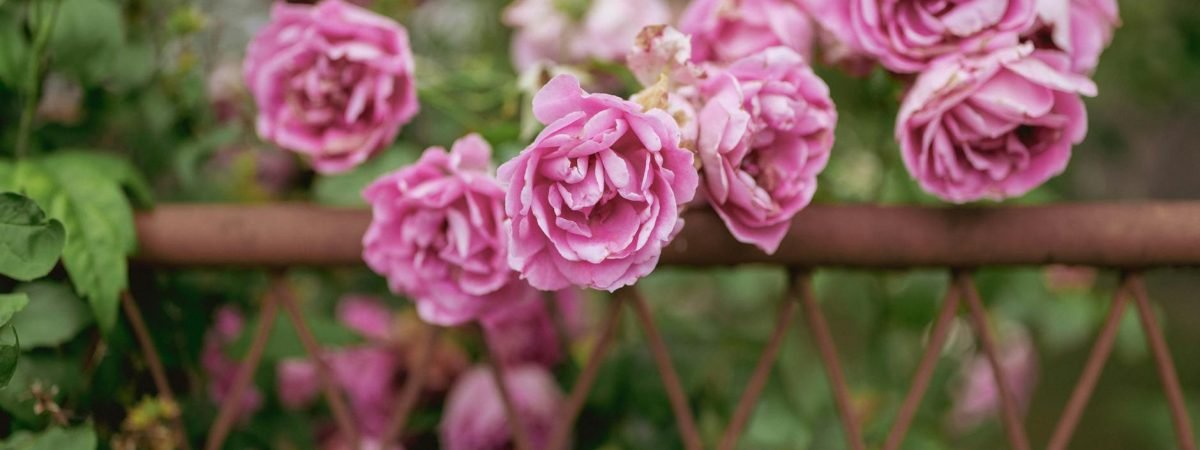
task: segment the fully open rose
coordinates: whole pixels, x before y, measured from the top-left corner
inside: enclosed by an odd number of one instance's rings
[[[1034,0],[991,0],[957,1],[903,0],[803,0],[821,25],[834,34],[848,47],[872,55],[889,70],[902,73],[913,73],[922,71],[937,58],[958,53],[971,53],[1016,44],[1020,34],[1032,24],[1035,17]]]
[[[756,245],[769,253],[774,252],[787,232],[793,216],[810,203],[816,190],[818,174],[825,168],[833,144],[837,113],[826,85],[808,66],[801,55],[787,47],[774,47],[734,63],[724,72],[713,77],[702,90],[707,100],[698,115],[699,136],[696,145],[702,162],[706,197],[738,240]]]
[[[1059,52],[1035,50],[1029,44],[996,51],[977,58],[949,59],[936,64],[920,76],[902,104],[895,131],[907,169],[926,191],[952,202],[963,202],[986,198],[997,200],[1024,194],[1066,169],[1073,146],[1083,140],[1087,131],[1087,116],[1080,95],[1096,95],[1096,86],[1088,78],[1071,73],[1069,57]]]
[[[680,17],[679,29],[693,37],[693,59],[697,61],[732,61],[774,46],[786,46],[808,57],[811,53],[813,42],[813,27],[809,17],[795,0],[695,0]]]
[[[245,78],[258,106],[257,130],[262,138],[310,158],[315,169],[321,172],[340,172],[358,165],[391,143],[401,129],[417,112],[418,106],[413,76],[413,59],[405,29],[392,20],[339,0],[325,0],[315,6],[275,2],[271,22],[261,30],[249,46],[245,61]]]
[[[381,178],[369,186],[363,194],[373,208],[373,220],[364,238],[364,259],[373,270],[387,277],[392,291],[412,297],[423,320],[440,325],[458,325],[478,319],[498,304],[518,298],[527,288],[508,267],[507,242],[504,231],[503,189],[489,173],[491,147],[477,135],[468,135],[455,143],[450,154],[438,146],[428,149],[417,163]]]
[[[561,75],[551,80],[533,99],[534,115],[547,126],[522,153],[499,168],[499,179],[508,187],[504,206],[511,221],[511,265],[536,288],[553,291],[575,285],[610,291],[630,284],[654,270],[662,249],[682,226],[679,207],[693,198],[698,182],[692,153],[679,147],[680,132],[675,120],[660,108],[644,112],[639,104],[610,95],[585,93],[572,75]]]

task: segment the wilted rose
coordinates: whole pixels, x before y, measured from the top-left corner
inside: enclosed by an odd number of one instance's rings
[[[325,0],[314,6],[275,2],[271,20],[250,43],[244,65],[246,82],[258,106],[257,130],[261,137],[282,147],[308,156],[316,170],[322,172],[345,171],[361,163],[390,144],[403,126],[417,113],[418,106],[413,74],[413,59],[405,29],[394,21],[340,0]]]
[[[510,264],[534,287],[544,290],[558,290],[574,285],[610,291],[631,284],[654,269],[662,249],[683,225],[679,208],[693,198],[698,180],[692,153],[680,147],[680,132],[674,119],[660,108],[643,113],[641,105],[609,95],[584,93],[574,76],[561,75],[553,79],[534,97],[534,115],[547,126],[523,152],[499,168],[499,177],[508,189],[504,207],[511,222]]]
[[[698,115],[699,135],[696,146],[701,160],[706,198],[739,241],[754,244],[770,254],[775,251],[788,231],[792,217],[811,202],[817,187],[817,175],[825,168],[833,144],[837,113],[826,85],[805,62],[803,57],[787,47],[774,47],[735,62],[725,71],[714,76],[702,89],[706,100]]]
[[[460,325],[480,318],[497,305],[520,296],[525,287],[508,266],[508,244],[505,232],[504,191],[490,173],[490,146],[480,136],[472,134],[456,141],[450,153],[439,147],[428,148],[417,163],[381,177],[365,189],[364,196],[372,206],[373,219],[364,239],[364,259],[373,270],[387,277],[392,291],[413,298],[422,318],[430,323],[449,326]]]
[[[1088,118],[1080,95],[1095,95],[1096,87],[1093,82],[1070,71],[1070,62],[1065,54],[1051,51],[1035,50],[1029,44],[998,50],[980,57],[947,59],[936,64],[920,76],[902,104],[895,130],[905,165],[924,190],[952,202],[965,202],[985,198],[997,200],[1022,195],[1066,169],[1073,147],[1086,136]]]
[[[803,0],[809,10],[823,28],[835,34],[842,43],[855,50],[860,50],[877,58],[883,66],[895,72],[912,73],[923,71],[934,60],[944,56],[962,53],[974,53],[1016,44],[1020,36],[1035,20],[1034,0],[933,1],[919,0]]]

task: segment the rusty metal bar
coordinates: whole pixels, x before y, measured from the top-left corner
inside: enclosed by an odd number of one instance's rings
[[[858,205],[814,205],[799,213],[779,251],[772,256],[735,241],[712,211],[698,209],[686,213],[687,226],[662,256],[663,264],[720,265],[747,263],[768,263],[795,266],[834,266],[872,268],[1069,264],[1133,268],[1175,265],[1200,266],[1200,201],[1127,204],[1065,204],[1041,206],[985,207],[910,207]],[[324,208],[306,204],[282,204],[255,206],[166,204],[137,216],[141,261],[170,265],[227,265],[256,266],[361,264],[361,237],[371,218],[367,210]]]
[[[205,450],[217,450],[221,449],[237,417],[239,407],[246,390],[252,382],[252,378],[261,361],[271,328],[278,314],[278,302],[274,292],[268,292],[264,297],[258,321],[256,325],[248,351],[238,368],[228,394],[221,404],[216,419],[206,439]]]
[[[622,301],[618,298],[613,298],[609,302],[606,314],[601,324],[601,332],[595,343],[582,371],[572,387],[558,420],[554,424],[546,449],[551,450],[567,450],[573,425],[581,410],[593,386],[604,359],[613,345],[620,319],[621,305]]]
[[[500,395],[501,401],[513,438],[513,450],[533,450],[529,436],[522,417],[514,402],[509,388],[507,374],[501,355],[487,338],[485,333],[481,330],[491,361],[493,381],[497,387],[497,391]]]
[[[1146,335],[1148,345],[1152,351],[1158,372],[1169,404],[1173,425],[1179,442],[1180,450],[1196,450],[1195,439],[1183,394],[1172,358],[1161,328],[1149,301],[1147,292],[1140,274],[1136,273],[1129,276],[1130,289],[1133,294],[1143,329]]]
[[[781,303],[776,316],[776,324],[749,380],[746,387],[735,408],[734,412],[718,446],[718,450],[733,450],[736,446],[750,417],[762,391],[769,379],[771,369],[777,358],[787,332],[796,315],[797,303],[786,297]],[[796,293],[788,293],[789,297],[794,297]]]
[[[848,387],[838,357],[838,352],[828,325],[817,301],[811,284],[810,273],[802,272],[793,275],[799,294],[799,300],[804,309],[805,316],[821,357],[833,393],[836,406],[851,450],[865,450],[866,448],[858,418],[853,408]]]
[[[1121,319],[1128,303],[1130,277],[1126,274],[1122,274],[1122,281],[1114,293],[1109,311],[1087,360],[1080,378],[1072,393],[1048,444],[1047,450],[1065,450],[1088,403],[1109,357],[1118,332]]]
[[[381,444],[386,448],[397,441],[404,429],[412,412],[415,408],[425,381],[441,331],[437,326],[425,325],[415,361],[410,365],[411,369],[394,403],[396,407],[382,436]]]
[[[686,393],[671,361],[669,352],[661,335],[654,321],[650,310],[645,300],[635,285],[618,290],[617,295],[626,298],[625,302],[631,305],[638,321],[646,336],[653,357],[664,385],[672,409],[675,417],[679,433],[682,439],[686,450],[703,450],[703,443],[695,421],[694,416],[688,403]]]
[[[1000,351],[994,340],[993,334],[987,320],[986,311],[977,291],[971,273],[963,271],[955,271],[953,276],[955,284],[966,301],[969,317],[992,368],[993,377],[999,391],[1002,417],[1009,440],[1015,450],[1030,450],[1030,444],[1022,421],[1020,409],[1001,361]]]
[[[932,378],[960,303],[959,296],[956,287],[952,284],[948,286],[943,300],[942,307],[930,333],[926,349],[920,361],[912,382],[891,429],[887,436],[883,450],[898,450],[903,442]]]
[[[292,324],[306,352],[313,361],[324,396],[339,430],[351,444],[353,448],[359,448],[360,436],[355,420],[348,406],[341,390],[335,382],[331,369],[325,359],[324,351],[312,333],[299,309],[283,274],[274,274],[272,285],[272,293],[277,296]]]
[[[121,304],[141,349],[160,397],[176,407],[176,413],[171,419],[171,425],[178,437],[178,443],[182,450],[190,450],[190,445],[179,410],[181,406],[176,400],[172,389],[167,378],[165,369],[136,301],[128,291],[123,291],[121,295]]]

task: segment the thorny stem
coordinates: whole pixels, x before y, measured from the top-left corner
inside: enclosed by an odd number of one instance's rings
[[[30,6],[30,14],[31,18],[35,17],[34,12],[36,12],[37,26],[32,51],[28,56],[24,85],[25,95],[22,113],[21,113],[15,150],[16,158],[22,158],[27,155],[34,117],[39,96],[40,85],[39,78],[42,60],[46,57],[46,48],[57,18],[59,0],[52,0],[48,2],[33,2]]]

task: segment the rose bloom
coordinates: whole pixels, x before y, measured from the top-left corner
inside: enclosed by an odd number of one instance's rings
[[[786,46],[807,57],[811,56],[814,37],[812,24],[809,17],[795,0],[695,0],[685,11],[679,21],[679,30],[692,36],[693,44],[692,58],[696,61],[714,61],[721,62],[737,60],[773,46]]]
[[[340,0],[325,0],[314,6],[275,2],[271,21],[250,43],[244,65],[247,84],[258,106],[257,131],[262,138],[311,158],[314,169],[323,173],[344,171],[356,166],[390,144],[403,126],[417,113],[418,106],[413,75],[413,60],[405,29],[394,21]]]
[[[1070,55],[1072,69],[1078,73],[1090,73],[1095,69],[1101,54],[1111,41],[1115,29],[1120,23],[1117,0],[1037,0],[1038,22],[1029,34],[1033,36],[1038,47],[1059,50]]]
[[[490,173],[490,146],[480,136],[472,134],[456,141],[450,153],[439,147],[428,148],[417,163],[381,177],[365,189],[364,196],[372,206],[373,220],[364,237],[364,259],[373,270],[387,277],[392,291],[414,299],[421,318],[430,323],[447,326],[460,325],[480,318],[497,305],[520,296],[526,287],[508,267],[508,245],[505,232],[504,191]]]
[[[1000,391],[989,359],[983,353],[975,356],[964,363],[960,373],[961,383],[953,394],[954,403],[952,409],[951,424],[958,432],[965,432],[976,427],[987,418],[994,417],[1001,408]],[[1036,350],[1026,331],[1022,328],[1014,328],[1015,332],[1002,342],[999,352],[999,364],[1018,406],[1023,409],[1028,407],[1037,383],[1038,375],[1038,364]]]
[[[230,393],[238,370],[239,362],[225,354],[224,347],[238,340],[245,327],[245,320],[241,313],[234,308],[226,306],[216,311],[212,328],[206,332],[201,353],[201,365],[208,379],[208,395],[214,403],[222,403]],[[245,422],[263,406],[263,395],[253,384],[245,390],[237,409],[238,421]]]
[[[1087,131],[1087,115],[1080,95],[1096,95],[1096,86],[1088,78],[1071,73],[1069,57],[1059,52],[1035,50],[1029,44],[996,51],[981,57],[948,59],[936,64],[920,76],[902,103],[895,130],[906,168],[924,190],[948,201],[960,203],[986,198],[996,200],[1022,195],[1066,169],[1073,146],[1083,140]]]
[[[698,180],[691,151],[680,148],[680,132],[675,120],[660,108],[644,112],[639,104],[610,95],[585,93],[572,75],[561,75],[551,80],[533,99],[534,115],[547,126],[523,152],[500,167],[498,176],[507,189],[505,208],[511,223],[510,263],[532,286],[544,290],[559,290],[573,285],[611,291],[630,284],[654,270],[662,249],[683,225],[679,208],[693,198]]]
[[[478,367],[463,375],[457,382],[447,398],[439,431],[441,448],[445,450],[483,450],[511,448],[512,440],[511,430],[494,376],[488,368]],[[537,364],[506,367],[506,384],[514,404],[514,408],[520,416],[529,436],[532,449],[546,449],[551,428],[558,419],[563,396],[552,375]]]
[[[546,62],[569,64],[584,62],[589,59],[612,61],[620,60],[632,45],[636,35],[645,26],[670,22],[670,12],[663,0],[592,0],[582,2],[586,7],[579,11],[566,11],[564,3],[574,5],[581,2],[565,2],[554,0],[517,0],[503,12],[503,22],[514,29],[511,52],[514,66],[518,72],[524,72],[537,64]]]
[[[832,32],[849,47],[873,55],[885,67],[895,72],[906,73],[922,72],[934,60],[942,56],[960,53],[973,53],[1015,44],[1021,33],[1031,26],[1035,18],[1034,0],[929,1],[925,0],[803,0],[810,11],[823,28]]]
[[[707,100],[698,114],[699,135],[696,147],[701,159],[706,198],[739,241],[754,244],[770,254],[775,251],[788,230],[792,217],[811,202],[817,187],[817,176],[825,167],[833,144],[837,113],[827,86],[805,62],[803,57],[787,47],[774,47],[733,63],[726,71],[713,77],[702,90]]]
[[[562,345],[582,330],[582,297],[577,289],[564,289],[554,293],[550,299],[543,299],[542,292],[534,291],[527,298],[492,313],[481,321],[489,347],[498,354],[499,362],[508,365],[529,363],[552,367],[564,358]],[[558,327],[546,301],[553,301],[562,316],[564,331],[569,336],[560,336]]]

